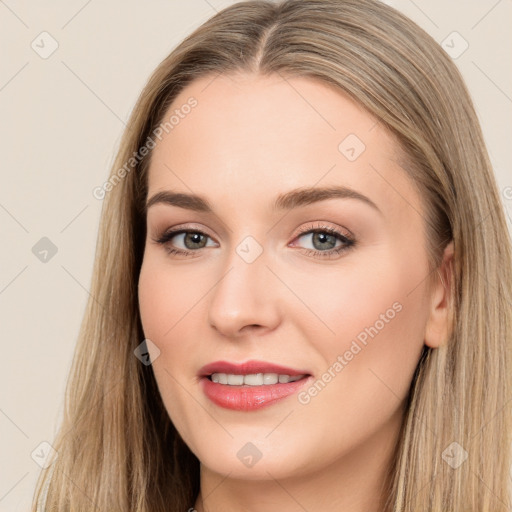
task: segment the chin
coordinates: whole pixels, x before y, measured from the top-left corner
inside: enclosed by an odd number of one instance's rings
[[[213,472],[228,476],[233,479],[248,480],[261,480],[284,479],[294,476],[304,475],[313,470],[307,460],[297,460],[297,448],[290,447],[290,452],[275,450],[270,444],[245,442],[239,442],[234,439],[231,443],[223,444],[217,444],[215,450],[199,450],[196,455],[204,467]]]

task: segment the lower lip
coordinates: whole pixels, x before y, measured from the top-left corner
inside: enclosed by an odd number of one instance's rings
[[[297,381],[286,383],[279,383],[270,385],[252,386],[245,385],[239,386],[233,386],[212,382],[209,378],[205,377],[201,379],[203,391],[212,402],[221,407],[228,409],[242,411],[249,411],[256,410],[274,403],[296,393],[302,387],[310,380],[311,376],[308,376]]]

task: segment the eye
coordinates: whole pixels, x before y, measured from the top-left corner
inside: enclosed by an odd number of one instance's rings
[[[356,242],[354,238],[350,235],[346,235],[335,229],[329,226],[320,225],[310,226],[301,229],[297,239],[304,238],[314,247],[312,249],[306,248],[305,254],[320,258],[327,257],[333,257],[354,247]],[[336,247],[337,241],[340,244]]]
[[[166,250],[169,254],[188,256],[206,246],[205,241],[210,237],[200,230],[186,229],[175,229],[164,232],[161,236],[153,240],[157,243],[164,246]],[[174,239],[179,240],[185,247],[184,249],[171,246],[169,242]],[[177,242],[173,242],[174,245]]]
[[[342,233],[336,229],[329,226],[321,225],[310,225],[300,230],[299,235],[296,239],[305,238],[314,248],[303,248],[302,251],[307,255],[323,258],[326,257],[333,257],[354,247],[356,243],[355,239],[351,235]],[[164,246],[169,255],[191,256],[207,246],[207,240],[212,238],[202,231],[195,229],[176,228],[165,232],[153,240],[156,243]],[[180,244],[185,247],[175,247],[176,243]],[[173,241],[175,238],[179,242]]]

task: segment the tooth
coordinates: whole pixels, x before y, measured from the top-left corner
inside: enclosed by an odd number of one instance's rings
[[[260,385],[264,384],[264,378],[262,373],[257,373],[259,374],[253,374],[245,375],[244,378],[244,384],[249,385],[254,385],[252,386]]]
[[[244,381],[244,376],[242,375],[238,375],[228,374],[227,377],[227,384],[232,385],[243,385]]]
[[[291,376],[287,375],[279,375],[275,373],[269,373],[263,374],[263,373],[243,375],[236,374],[214,373],[211,376],[212,382],[236,386],[246,385],[251,386],[271,385],[278,383],[285,383],[294,382],[303,378],[304,375]]]
[[[274,373],[265,373],[263,376],[263,383],[268,385],[269,384],[276,384],[278,381],[278,374]]]

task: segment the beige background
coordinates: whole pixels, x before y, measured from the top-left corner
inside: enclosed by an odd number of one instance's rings
[[[0,82],[2,185],[0,192],[1,263],[0,272],[0,334],[2,342],[0,396],[1,467],[0,472],[0,511],[27,511],[40,467],[35,463],[48,451],[44,441],[51,443],[62,413],[65,383],[89,288],[101,203],[92,196],[92,189],[105,181],[127,119],[137,97],[153,69],[185,35],[223,7],[236,2],[219,0],[161,1],[82,0],[45,2],[22,2],[0,1],[0,32],[2,52]],[[482,123],[509,222],[512,231],[512,187],[511,157],[512,109],[512,78],[510,60],[512,53],[512,0],[432,1],[395,0],[387,2],[407,14],[441,43],[455,30],[470,46],[455,60],[466,79]],[[58,251],[43,264],[31,250],[42,237],[49,238]],[[51,50],[58,43],[56,51],[45,59],[40,55]],[[455,49],[462,49],[463,40],[456,36]]]

